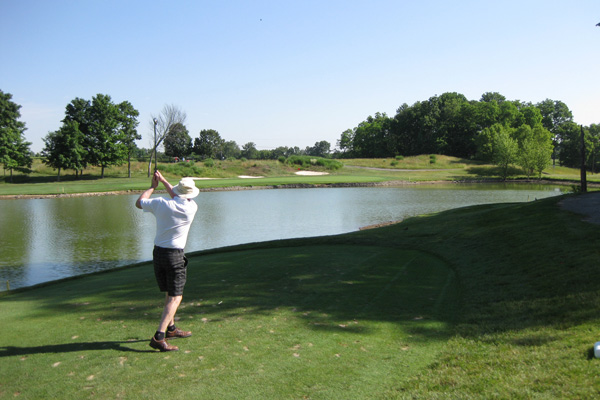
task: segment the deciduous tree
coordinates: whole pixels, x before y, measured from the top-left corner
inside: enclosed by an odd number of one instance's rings
[[[341,149],[353,157],[385,157],[390,155],[394,150],[389,148],[388,141],[390,130],[391,119],[384,113],[376,113],[374,117],[370,116],[351,131],[348,130],[343,133],[339,143]],[[308,148],[306,152],[311,152],[315,149]]]
[[[559,138],[558,150],[560,163],[561,165],[574,168],[579,168],[581,164],[581,133],[580,128],[575,122],[567,122],[562,124],[556,129],[555,133]],[[588,144],[591,148],[591,143]]]
[[[183,124],[178,123],[173,125],[167,133],[164,141],[165,155],[172,157],[184,158],[192,152],[192,140],[187,129]]]
[[[331,150],[330,149],[330,143],[326,141],[320,141],[315,143],[316,144],[312,147],[308,147],[306,150],[306,154],[311,156],[322,157],[327,157],[329,154]]]
[[[148,177],[150,177],[151,171],[152,159],[163,142],[171,127],[177,124],[185,125],[185,123],[187,116],[185,112],[175,105],[165,105],[158,116],[152,116],[149,125],[153,135],[152,140],[152,151],[148,167]],[[154,134],[156,128],[156,138]]]
[[[226,158],[239,158],[241,154],[241,150],[240,148],[235,141],[226,141],[223,145],[223,157]]]
[[[493,162],[500,168],[502,180],[507,180],[510,165],[517,163],[518,149],[518,143],[511,135],[510,128],[502,126],[496,133],[493,140]]]
[[[246,158],[249,159],[256,159],[257,157],[258,151],[254,142],[248,142],[242,146],[241,155],[241,156]]]
[[[110,95],[98,94],[90,101],[80,98],[76,98],[67,105],[63,122],[65,129],[56,132],[64,134],[78,128],[80,135],[68,134],[81,140],[82,152],[85,156],[82,163],[84,168],[88,165],[101,166],[101,177],[104,177],[105,168],[112,165],[122,165],[129,157],[135,147],[134,140],[140,138],[136,130],[138,113],[129,102],[123,102],[117,105],[113,103]],[[56,140],[56,138],[49,138],[49,140]]]
[[[125,136],[120,129],[120,111],[108,95],[99,94],[92,99],[91,106],[89,110],[89,132],[85,139],[92,151],[87,152],[90,164],[101,167],[101,178],[104,178],[104,172],[106,167],[113,165],[121,165],[127,157],[128,151],[127,147],[124,143]]]
[[[515,131],[519,145],[518,164],[522,167],[528,178],[535,172],[539,180],[544,169],[550,165],[553,148],[552,141],[552,134],[539,124],[533,128],[524,125]]]
[[[10,172],[10,180],[12,183],[13,174],[13,170],[24,172],[29,172],[33,161],[29,147],[32,143],[25,141],[24,132],[26,130],[25,123],[19,120],[21,116],[20,111],[21,106],[13,102],[11,94],[0,91],[0,163],[3,164],[4,170],[8,169]]]
[[[124,101],[118,105],[120,116],[121,131],[123,136],[122,141],[126,148],[127,153],[128,171],[128,177],[131,177],[131,157],[137,147],[135,141],[141,139],[141,135],[137,132],[137,128],[139,121],[137,120],[139,113],[130,102]]]
[[[199,133],[199,137],[194,139],[193,152],[203,158],[221,158],[223,149],[223,146],[225,142],[220,136],[217,130],[210,129],[206,129],[208,130],[203,130]]]
[[[60,182],[61,170],[71,169],[75,171],[76,177],[79,171],[85,167],[86,152],[83,147],[83,135],[80,129],[77,121],[66,121],[58,131],[50,132],[44,139],[45,146],[41,154],[45,157],[43,162],[58,171],[57,180]]]

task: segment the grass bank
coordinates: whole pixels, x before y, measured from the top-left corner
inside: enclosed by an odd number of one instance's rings
[[[315,185],[358,184],[392,182],[414,183],[420,182],[459,181],[498,181],[499,172],[496,167],[453,157],[437,155],[433,164],[429,155],[399,159],[360,159],[342,160],[344,167],[332,170],[318,165],[311,166],[309,170],[328,174],[319,176],[307,176],[297,175],[299,167],[273,160],[232,160],[170,164],[159,164],[159,168],[170,181],[175,182],[182,176],[191,176],[205,178],[197,181],[197,186],[204,189],[218,188],[249,187],[292,185]],[[9,183],[7,175],[0,183],[0,196],[37,195],[60,195],[64,194],[127,191],[137,191],[146,189],[149,183],[147,163],[133,162],[129,179],[127,165],[107,168],[105,172],[105,178],[100,179],[100,168],[91,167],[85,170],[83,176],[77,179],[70,170],[57,181],[56,172],[36,159],[33,166],[33,172],[27,175],[17,174],[13,177],[13,183]],[[580,178],[579,170],[557,167],[550,167],[544,173],[544,179],[567,183],[577,183]],[[518,180],[526,179],[518,169],[513,169],[511,177]],[[600,183],[600,177],[590,173],[587,178],[590,183]],[[252,179],[244,178],[249,176],[257,178]]]
[[[592,344],[600,338],[599,227],[557,207],[562,196],[528,203],[476,206],[408,219],[399,224],[342,235],[259,243],[196,253],[190,256],[190,274],[178,325],[194,331],[194,337],[177,341],[182,351],[169,354],[151,352],[147,344],[162,308],[148,264],[25,290],[0,298],[0,325],[4,334],[0,352],[0,398],[162,398],[166,392],[173,398],[240,399],[281,399],[526,398],[596,398],[600,393],[597,377],[599,361],[591,356]]]

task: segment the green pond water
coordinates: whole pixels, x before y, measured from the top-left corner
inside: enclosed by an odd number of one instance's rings
[[[257,190],[202,192],[196,199],[199,209],[190,232],[186,252],[246,243],[278,239],[339,234],[357,230],[361,227],[384,222],[401,220],[408,217],[476,204],[515,202],[524,202],[562,194],[558,186],[528,185],[452,185],[448,184],[376,188],[332,188]],[[113,196],[41,199],[0,200],[0,290],[6,290],[4,282],[9,281],[12,289],[77,275],[113,268],[151,259],[154,234],[154,217],[134,207],[138,195],[117,195]]]

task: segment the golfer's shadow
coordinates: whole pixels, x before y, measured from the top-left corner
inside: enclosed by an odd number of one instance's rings
[[[50,345],[31,347],[22,347],[10,346],[0,347],[0,357],[17,356],[36,354],[57,353],[63,353],[94,350],[114,350],[126,352],[137,352],[141,353],[154,352],[154,350],[140,350],[129,347],[124,344],[147,342],[147,340],[133,340],[131,341],[112,341],[90,342],[85,342],[62,344]]]

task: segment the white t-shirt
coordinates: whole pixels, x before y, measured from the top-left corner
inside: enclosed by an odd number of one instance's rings
[[[156,218],[156,234],[154,244],[159,247],[177,249],[184,249],[186,244],[190,227],[198,207],[196,202],[192,200],[183,199],[177,196],[172,199],[161,197],[156,197],[148,199],[142,199],[140,203],[144,212],[152,212]]]

